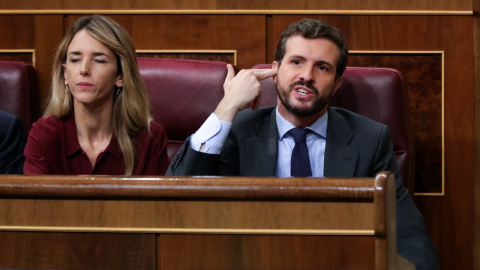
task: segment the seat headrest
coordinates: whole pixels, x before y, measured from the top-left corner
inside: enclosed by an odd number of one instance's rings
[[[224,95],[223,89],[223,85],[227,72],[227,64],[222,62],[193,60],[171,59],[138,58],[139,69],[141,76],[145,83],[149,95],[152,111],[152,115],[156,121],[163,125],[170,140],[184,140],[196,131],[206,119],[214,110]]]
[[[21,119],[25,127],[26,132],[29,132],[31,126],[38,118],[40,114],[40,109],[38,100],[37,79],[36,73],[34,67],[23,62],[17,61],[0,61],[0,109],[1,109],[15,115]]]

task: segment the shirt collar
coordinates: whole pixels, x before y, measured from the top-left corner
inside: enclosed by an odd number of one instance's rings
[[[115,159],[119,160],[122,158],[122,154],[120,146],[117,139],[115,135],[112,135],[111,141],[105,150],[106,153],[110,153]]]
[[[305,127],[312,131],[319,136],[325,139],[326,139],[327,128],[328,118],[328,109],[324,114],[309,126]],[[278,110],[278,107],[276,107],[276,117],[277,127],[280,141],[282,138],[283,140],[284,135],[291,129],[296,127],[292,124],[281,115]]]
[[[64,132],[65,132],[67,156],[69,157],[82,150],[79,143],[77,135],[77,131],[75,119],[73,111],[63,118],[64,125]],[[111,139],[111,140],[104,152],[109,153],[118,160],[122,158],[122,153],[118,142],[114,134]]]

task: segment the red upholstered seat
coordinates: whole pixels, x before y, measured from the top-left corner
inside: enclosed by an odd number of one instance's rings
[[[389,126],[391,130],[392,138],[394,149],[394,153],[399,165],[405,187],[406,186],[412,193],[414,185],[414,157],[413,136],[410,128],[409,112],[407,104],[407,93],[402,86],[402,77],[398,70],[386,68],[348,67],[343,75],[341,85],[329,105],[344,108]],[[262,90],[262,98],[260,102],[260,106],[275,106],[277,103],[277,97],[273,79],[261,80]],[[253,68],[271,68],[271,64],[260,64]]]
[[[34,67],[26,63],[14,61],[0,61],[0,109],[15,115],[21,119],[24,124],[26,132],[30,130],[31,125],[38,119],[41,111],[38,100],[38,90],[36,73]]]
[[[165,127],[168,137],[168,151],[170,158],[172,158],[188,136],[194,133],[214,110],[223,96],[223,85],[227,72],[226,63],[220,62],[191,60],[173,59],[138,58],[139,70],[148,92],[151,104],[153,118]]]

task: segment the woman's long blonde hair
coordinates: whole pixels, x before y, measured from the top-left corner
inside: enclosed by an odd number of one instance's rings
[[[58,118],[64,117],[73,110],[73,98],[70,91],[65,91],[65,83],[63,65],[66,61],[67,57],[67,51],[71,41],[79,31],[85,30],[91,35],[102,43],[114,53],[117,59],[118,71],[123,76],[123,90],[114,98],[112,122],[113,132],[119,143],[124,158],[126,175],[132,175],[135,162],[135,150],[131,139],[141,130],[147,128],[149,131],[152,118],[150,114],[150,105],[145,87],[139,73],[135,50],[133,43],[129,35],[125,29],[113,20],[107,17],[99,15],[93,16],[83,17],[75,22],[63,39],[58,48],[55,56],[52,74],[52,83],[49,101],[44,113],[44,117],[52,115]]]

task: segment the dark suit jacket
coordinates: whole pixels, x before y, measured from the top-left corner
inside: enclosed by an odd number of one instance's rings
[[[23,174],[24,156],[24,150],[27,139],[23,124],[19,118],[7,112],[0,110],[0,174]]]
[[[430,241],[424,225],[423,219],[404,186],[393,152],[389,128],[384,125],[341,108],[328,108],[328,120],[324,170],[325,177],[374,177],[378,172],[385,171],[394,172],[396,179],[397,213],[397,242],[399,254],[416,264],[417,269],[438,269],[438,260],[435,245]],[[178,175],[275,176],[278,152],[278,133],[274,107],[269,107],[256,110],[244,110],[238,114],[220,155],[203,154],[190,148],[189,139],[178,152],[167,171],[167,175]]]

